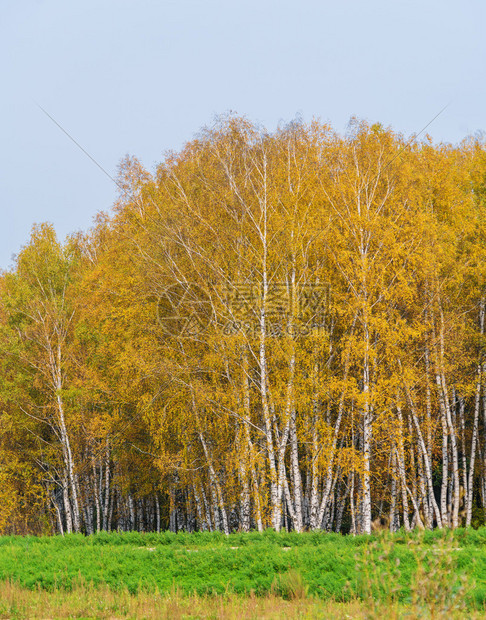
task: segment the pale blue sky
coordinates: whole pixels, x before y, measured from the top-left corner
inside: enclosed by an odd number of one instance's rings
[[[36,100],[114,176],[119,160],[127,153],[137,156],[150,171],[163,157],[164,150],[178,149],[217,114],[233,109],[270,129],[300,113],[306,121],[316,115],[343,132],[351,115],[382,123],[408,135],[419,130],[447,103],[451,105],[427,130],[438,141],[455,142],[486,127],[486,3],[478,1],[314,0],[84,0],[0,0],[0,69],[2,93],[0,100],[0,267],[8,268],[11,258],[28,239],[33,222],[51,221],[61,237],[75,230],[88,228],[96,211],[109,209],[117,194],[116,187],[42,113],[32,101]]]

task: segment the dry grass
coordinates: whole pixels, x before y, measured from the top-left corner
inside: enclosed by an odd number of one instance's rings
[[[176,591],[168,595],[141,593],[133,595],[126,591],[116,593],[107,588],[94,588],[80,585],[71,591],[59,590],[52,592],[41,590],[31,591],[10,582],[2,582],[0,586],[0,617],[12,619],[55,618],[86,618],[106,619],[131,618],[180,620],[185,619],[235,619],[239,620],[256,619],[262,620],[299,618],[303,619],[328,618],[333,620],[368,619],[430,618],[434,619],[465,618],[484,618],[484,614],[471,612],[466,615],[455,613],[442,614],[436,610],[418,609],[414,606],[407,607],[394,604],[378,604],[374,601],[365,602],[359,601],[340,603],[309,598],[303,593],[292,600],[285,600],[273,594],[262,597],[251,596],[241,597],[233,595],[208,597],[179,595]]]
[[[252,618],[265,619],[290,618],[365,618],[361,603],[337,604],[306,598],[287,600],[272,594],[265,597],[257,597],[253,595],[242,597],[232,595],[211,597],[191,596],[181,596],[176,592],[166,595],[143,593],[133,595],[126,591],[115,593],[107,588],[92,588],[84,586],[78,586],[71,592],[60,590],[49,592],[40,589],[33,591],[22,588],[10,582],[0,583],[0,618],[137,618],[156,619],[165,618],[173,620],[184,619],[248,619]]]

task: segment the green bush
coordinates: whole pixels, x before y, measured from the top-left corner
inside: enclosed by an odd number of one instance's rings
[[[58,588],[69,590],[81,582],[98,586],[104,585],[115,591],[126,589],[132,593],[141,591],[167,593],[175,588],[182,594],[223,594],[227,593],[264,595],[273,592],[285,598],[297,598],[310,595],[326,600],[346,601],[356,598],[410,603],[423,600],[428,589],[432,591],[440,583],[440,590],[455,610],[461,599],[471,606],[482,607],[486,601],[486,527],[475,530],[460,529],[452,533],[444,531],[386,534],[354,537],[322,532],[296,533],[268,531],[224,535],[220,533],[179,533],[101,532],[92,536],[73,535],[50,537],[0,537],[0,580],[11,580],[24,587],[51,590]]]

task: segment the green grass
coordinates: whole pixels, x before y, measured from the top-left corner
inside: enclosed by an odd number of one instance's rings
[[[224,535],[217,533],[172,534],[102,533],[93,536],[71,535],[63,537],[0,537],[0,580],[31,591],[68,592],[82,585],[91,588],[105,588],[112,592],[169,594],[175,591],[181,596],[250,596],[275,596],[288,600],[309,597],[323,601],[349,602],[365,600],[383,603],[454,609],[484,609],[486,605],[486,527],[478,530],[457,530],[453,533],[436,531],[423,533],[352,537],[326,533],[278,533],[272,532]]]

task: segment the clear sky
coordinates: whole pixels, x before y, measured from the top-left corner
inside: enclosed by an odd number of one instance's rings
[[[0,101],[0,268],[8,268],[13,256],[28,239],[33,222],[51,221],[62,238],[71,231],[88,228],[96,211],[109,210],[118,193],[113,183],[34,105],[36,100],[113,176],[124,154],[136,155],[150,171],[162,160],[165,150],[178,149],[216,115],[232,109],[271,129],[299,114],[307,121],[316,116],[343,132],[351,115],[381,123],[409,135],[418,131],[447,104],[451,104],[427,130],[438,141],[455,142],[486,127],[486,2],[477,0],[299,0],[0,0],[0,70],[2,94]]]

